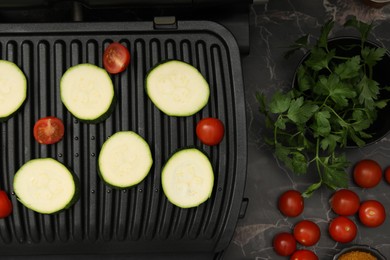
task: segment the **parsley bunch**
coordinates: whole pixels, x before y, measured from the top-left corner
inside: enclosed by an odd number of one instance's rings
[[[348,175],[345,170],[350,165],[344,154],[337,151],[352,142],[358,146],[363,146],[368,138],[372,138],[372,133],[367,131],[377,117],[377,110],[386,106],[388,100],[379,100],[380,89],[390,89],[386,87],[380,88],[379,83],[373,79],[373,68],[376,63],[381,60],[387,49],[378,48],[366,43],[372,24],[366,24],[353,17],[346,22],[344,26],[356,28],[360,34],[360,43],[349,46],[336,46],[332,48],[329,44],[328,37],[334,26],[334,21],[329,21],[323,26],[319,37],[314,45],[308,45],[309,34],[298,39],[286,55],[290,55],[294,52],[303,48],[309,51],[308,57],[297,69],[295,87],[286,93],[278,91],[273,95],[268,104],[264,94],[257,93],[260,110],[265,116],[266,126],[272,129],[273,135],[265,140],[274,147],[276,157],[296,174],[305,174],[311,164],[314,164],[319,177],[319,181],[309,186],[303,194],[304,197],[308,197],[323,184],[332,189],[348,187]],[[347,50],[353,48],[356,52],[352,55],[340,55],[340,50]]]

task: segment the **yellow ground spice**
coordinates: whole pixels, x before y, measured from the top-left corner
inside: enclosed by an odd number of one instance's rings
[[[352,251],[341,255],[338,259],[341,260],[377,260],[377,258],[369,253],[368,252],[358,251]]]

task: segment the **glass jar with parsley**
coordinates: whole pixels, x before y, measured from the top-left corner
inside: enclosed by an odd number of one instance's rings
[[[277,91],[268,103],[264,94],[258,93],[257,98],[260,105],[260,110],[265,116],[266,124],[272,131],[272,135],[266,139],[268,143],[274,147],[276,157],[295,173],[304,175],[312,164],[318,174],[318,181],[309,186],[302,196],[308,197],[323,184],[331,189],[348,188],[348,176],[346,172],[349,163],[345,155],[339,150],[351,146],[361,147],[384,136],[390,128],[390,123],[380,118],[389,113],[390,109],[387,104],[390,97],[389,87],[390,83],[390,55],[387,50],[374,43],[367,41],[373,25],[359,21],[354,17],[345,22],[345,27],[355,28],[360,34],[359,38],[349,37],[329,39],[329,35],[334,26],[334,21],[329,21],[322,27],[320,35],[314,45],[309,44],[309,34],[297,39],[286,57],[298,50],[304,49],[308,51],[301,61],[296,71],[293,83],[293,88],[286,92]]]

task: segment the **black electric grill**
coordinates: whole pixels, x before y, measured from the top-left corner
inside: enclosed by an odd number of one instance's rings
[[[239,50],[235,40],[229,31],[217,23],[205,21],[179,21],[163,18],[150,22],[58,23],[22,23],[0,24],[0,58],[15,62],[24,72],[28,81],[28,98],[21,110],[6,122],[0,124],[1,170],[0,188],[8,192],[14,206],[13,215],[0,221],[0,255],[75,254],[123,254],[177,252],[221,252],[228,246],[240,213],[246,176],[247,144],[244,95]],[[66,69],[80,63],[91,63],[102,67],[102,55],[105,48],[111,41],[118,41],[129,48],[132,57],[129,68],[122,74],[112,76],[117,98],[114,112],[107,120],[99,124],[84,124],[75,119],[61,103],[59,92],[59,81]],[[42,215],[29,210],[20,204],[13,193],[13,176],[20,166],[32,158],[52,157],[69,166],[80,179],[80,199],[72,208],[55,215]],[[194,116],[181,118],[166,116],[151,103],[144,90],[144,79],[147,72],[153,65],[168,59],[180,59],[197,67],[210,84],[211,94],[209,102],[206,107]],[[169,203],[162,190],[160,174],[163,164],[175,150],[190,146],[198,147],[208,155],[215,171],[215,184],[211,198],[197,208],[181,209]],[[144,137],[151,147],[154,163],[152,170],[144,181],[131,189],[115,190],[103,184],[97,174],[97,156],[104,141],[116,132],[122,130],[132,130]],[[64,120],[66,137],[58,144],[47,146],[38,144],[33,138],[32,129],[37,118],[54,115]],[[219,146],[211,147],[200,144],[195,134],[196,123],[203,117],[219,117],[225,124],[225,138]]]

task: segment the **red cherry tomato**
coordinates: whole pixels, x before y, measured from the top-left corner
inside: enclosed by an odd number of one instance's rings
[[[390,183],[390,167],[387,167],[385,171],[385,179],[389,185]]]
[[[321,234],[320,229],[317,224],[311,221],[307,220],[302,220],[295,225],[293,232],[293,234],[296,240],[301,244],[305,246],[311,246],[315,244],[319,241]]]
[[[375,200],[369,200],[362,203],[359,209],[359,218],[362,223],[363,224],[368,227],[376,227],[380,226],[384,222],[386,218],[386,214],[384,206],[379,202]]]
[[[296,249],[296,240],[295,240],[293,235],[289,233],[285,232],[283,232],[278,234],[274,237],[273,242],[274,251],[278,254],[282,256],[287,256],[293,254],[293,253]]]
[[[376,186],[381,181],[382,177],[382,171],[381,167],[377,162],[373,160],[366,159],[360,161],[356,164],[354,168],[353,175],[354,180],[357,185],[363,188],[371,188]]]
[[[355,223],[351,220],[348,218],[343,216],[339,216],[332,220],[329,226],[329,233],[332,239],[338,242],[343,243],[348,243],[352,241],[356,236],[357,232],[357,227]]]
[[[278,207],[282,214],[289,217],[295,217],[299,215],[303,212],[304,206],[304,201],[302,196],[301,193],[295,190],[288,190],[281,195],[278,200]]]
[[[330,200],[331,207],[334,212],[339,215],[346,216],[350,216],[355,214],[359,210],[360,204],[360,199],[358,195],[354,192],[350,190],[345,189],[341,189],[341,190],[336,191],[332,196]]]
[[[6,192],[2,190],[0,190],[0,218],[4,218],[8,216],[12,213],[12,208],[13,210],[12,204]]]
[[[292,256],[291,255],[290,260],[317,260],[319,259],[317,255],[311,251],[309,250],[301,249],[303,250],[298,250],[294,252]]]
[[[222,140],[224,135],[224,126],[222,122],[218,119],[216,118],[205,118],[201,120],[197,123],[196,130],[196,134],[200,141],[205,144],[211,146],[219,144]]]
[[[112,74],[116,74],[121,72],[125,70],[128,66],[130,61],[130,54],[127,48],[121,44],[117,42],[112,42],[114,43],[109,44],[107,48],[105,50],[103,56],[103,63],[104,67],[108,72]]]
[[[42,118],[37,121],[34,126],[33,132],[35,140],[38,142],[42,144],[53,144],[61,140],[64,134],[64,126],[61,120],[58,118],[51,116],[43,118]]]

